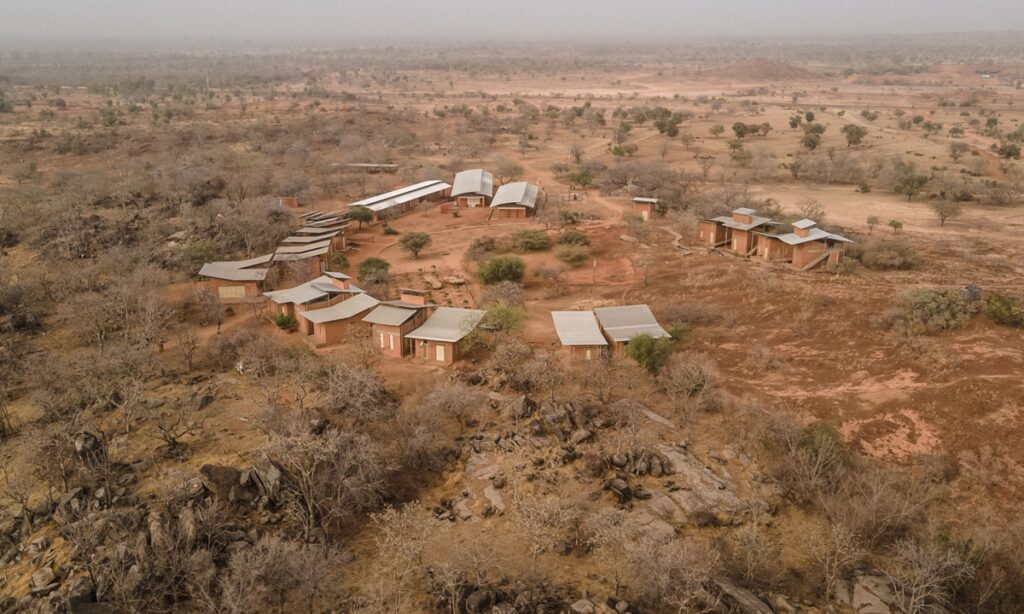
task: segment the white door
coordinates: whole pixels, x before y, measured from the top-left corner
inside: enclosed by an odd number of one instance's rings
[[[643,221],[648,221],[649,216],[649,212],[645,210],[644,209],[641,213],[641,217]]]
[[[390,350],[394,351],[395,347],[395,335],[391,334],[390,333],[389,338]]]
[[[445,349],[444,345],[439,344],[435,346],[435,357],[438,362],[445,362]]]
[[[585,359],[589,361],[592,357],[591,351],[593,351],[589,348],[587,348],[585,352]]]
[[[383,349],[385,348],[385,337],[384,333],[379,333],[379,338],[380,348]]]

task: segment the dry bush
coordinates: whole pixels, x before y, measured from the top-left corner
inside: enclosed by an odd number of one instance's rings
[[[283,470],[281,504],[301,528],[304,542],[329,540],[334,529],[357,513],[372,510],[380,504],[385,493],[385,479],[392,468],[379,445],[365,435],[345,432],[329,427],[319,434],[311,432],[307,420],[295,419],[282,422],[269,432],[269,442],[263,451]]]
[[[936,289],[915,289],[906,291],[899,295],[897,307],[886,311],[876,321],[882,327],[912,335],[923,334],[933,334],[962,328],[968,321],[973,311],[971,306],[963,297],[959,291]]]
[[[883,568],[903,609],[907,614],[917,614],[930,611],[935,607],[949,605],[958,589],[974,575],[975,562],[970,554],[953,545],[943,543],[935,538],[919,539],[902,539],[893,546],[891,556]]]
[[[890,270],[909,270],[917,268],[921,262],[920,254],[905,240],[901,239],[876,239],[863,244],[852,244],[846,248],[846,256],[859,262],[869,269],[885,271]]]
[[[890,543],[909,534],[924,521],[928,509],[941,493],[934,484],[919,473],[911,470],[885,466],[879,463],[871,463],[850,474],[849,478],[838,491],[826,494],[821,500],[825,513],[835,522],[843,524],[861,538],[866,546],[873,548]]]
[[[485,287],[480,296],[480,304],[484,306],[500,305],[517,306],[522,306],[525,302],[525,291],[522,284],[509,281],[505,281]]]
[[[393,417],[397,406],[395,399],[387,389],[383,379],[375,371],[362,367],[348,365],[344,363],[332,363],[317,370],[315,376],[317,384],[322,391],[324,401],[330,409],[350,418],[358,424],[389,419]]]

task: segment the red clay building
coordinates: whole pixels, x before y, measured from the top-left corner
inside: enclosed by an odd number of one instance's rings
[[[631,339],[639,335],[648,335],[655,338],[665,338],[670,337],[669,333],[662,328],[647,305],[631,305],[625,306],[594,308],[593,312],[605,336],[610,343],[612,353],[617,356],[621,355]]]
[[[361,317],[379,305],[380,301],[364,293],[357,293],[331,306],[302,312],[298,318],[311,326],[312,341],[315,346],[319,347],[341,343],[357,328],[370,326]]]
[[[489,172],[479,169],[458,172],[455,176],[450,196],[455,200],[456,207],[483,207],[489,205],[494,194],[493,174]]]
[[[608,343],[601,331],[597,319],[592,311],[553,311],[551,314],[555,329],[561,343],[571,360],[595,360],[607,354],[608,348]]]
[[[838,264],[845,255],[845,244],[853,242],[846,238],[820,229],[815,221],[808,219],[803,219],[794,223],[792,232],[784,234],[773,234],[759,233],[758,256],[771,261],[790,261],[797,270],[808,270],[826,261],[832,265]]]
[[[201,285],[218,296],[221,302],[228,303],[251,302],[259,299],[273,259],[273,253],[246,260],[212,262],[204,264],[198,274],[202,278]]]
[[[632,199],[633,207],[633,215],[639,217],[644,221],[649,221],[655,217],[659,200],[654,198],[636,197]]]
[[[446,365],[450,365],[461,358],[460,342],[473,331],[485,315],[483,310],[443,307],[438,307],[422,325],[406,335],[407,339],[412,340],[415,344],[415,357],[429,362]]]
[[[375,345],[384,355],[400,358],[414,353],[415,349],[413,340],[407,338],[408,334],[418,327],[426,320],[433,305],[426,302],[425,292],[401,288],[400,300],[382,302],[361,320],[371,325],[371,334]]]
[[[768,218],[757,216],[755,210],[747,208],[738,208],[732,212],[731,217],[721,216],[709,219],[702,219],[699,223],[699,240],[704,246],[717,248],[723,247],[737,254],[748,256],[756,253],[760,236],[777,227],[780,223]]]
[[[304,312],[326,308],[336,304],[364,291],[350,284],[350,277],[342,273],[329,272],[310,281],[291,288],[262,293],[274,304],[269,317],[286,316],[296,319],[303,334],[313,334],[313,327],[310,322],[299,317]]]
[[[493,216],[499,219],[522,219],[534,215],[539,191],[539,186],[524,181],[506,184],[499,187],[495,193],[490,205],[491,211],[489,218]]]

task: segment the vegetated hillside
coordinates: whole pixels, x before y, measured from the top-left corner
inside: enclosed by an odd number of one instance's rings
[[[822,49],[811,42],[740,52],[734,47],[630,48],[626,66],[606,49],[561,49],[546,62],[518,48],[512,57],[455,50],[266,51],[267,70],[246,54],[146,55],[73,72],[79,89],[62,86],[70,64],[37,62],[33,54],[2,56],[13,77],[0,84],[0,611],[224,612],[285,611],[400,612],[1017,611],[1022,600],[1020,367],[1024,360],[1020,226],[1024,174],[1011,146],[1021,142],[1019,91],[1003,84],[981,91],[923,66],[953,52],[935,42],[918,42],[920,89],[846,82],[793,68],[798,59],[836,57],[831,75],[856,63],[895,64],[906,54],[897,41],[859,41]],[[469,338],[464,359],[450,369],[382,357],[365,331],[322,350],[268,319],[266,306],[223,305],[193,282],[202,263],[267,254],[301,222],[276,197],[298,196],[305,210],[334,210],[365,195],[468,168],[492,169],[499,184],[525,179],[544,186],[537,219],[489,221],[485,208],[446,214],[427,206],[384,224],[357,225],[344,258],[331,264],[355,276],[371,256],[389,263],[357,281],[381,300],[413,286],[438,305],[487,308],[487,326]],[[852,240],[839,266],[798,273],[788,264],[734,256],[699,244],[696,223],[742,207],[786,223],[807,217]],[[569,364],[558,346],[549,311],[645,303],[675,339],[649,343],[614,359]],[[619,81],[638,66],[703,55],[736,59],[728,76],[756,87],[709,96],[707,83],[659,75],[640,98]],[[615,92],[584,98],[507,95],[511,74],[530,91],[559,91],[571,67],[582,86]],[[957,57],[982,57],[997,43],[1010,62],[1020,41],[956,46]],[[662,210],[652,223],[633,216],[630,196],[657,197]],[[396,173],[369,174],[347,163],[397,163]],[[406,253],[401,236],[427,232],[421,251]],[[960,289],[970,282],[983,288],[980,301]],[[492,283],[511,270],[522,280]]]

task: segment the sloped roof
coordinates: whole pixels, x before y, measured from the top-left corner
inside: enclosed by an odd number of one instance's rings
[[[378,305],[380,301],[364,293],[360,293],[330,307],[302,312],[298,315],[313,323],[332,322],[351,318]]]
[[[477,326],[486,313],[482,310],[445,307],[438,307],[423,325],[406,335],[407,338],[430,341],[457,342],[467,335]]]
[[[811,228],[807,236],[803,238],[795,233],[789,233],[777,235],[767,235],[773,238],[776,238],[790,245],[797,245],[809,242],[818,241],[829,240],[847,243],[852,243],[852,241],[840,235],[829,233],[819,228]]]
[[[338,232],[350,227],[350,222],[346,221],[326,226],[304,226],[295,231],[295,234],[314,234],[312,235],[322,234],[330,232]]]
[[[310,251],[298,253],[275,253],[273,258],[275,262],[279,262],[296,261],[324,255],[330,251],[330,248],[325,246],[321,248]]]
[[[333,284],[327,276],[321,276],[315,279],[291,288],[266,292],[262,294],[274,302],[280,304],[295,303],[302,304],[344,291]]]
[[[733,213],[743,215],[749,215],[751,216],[756,215],[757,211],[751,208],[742,207],[734,210],[733,209]]]
[[[606,346],[607,342],[600,330],[597,319],[592,311],[552,311],[551,314],[557,334],[563,346]]]
[[[647,305],[631,305],[626,306],[594,308],[594,313],[602,328],[613,341],[620,342],[627,342],[636,335],[646,334],[656,338],[671,337],[658,323]]]
[[[536,204],[536,200],[539,192],[539,187],[533,184],[524,181],[507,184],[500,186],[495,193],[492,201],[490,207],[496,207],[512,205],[519,206],[524,206],[530,208],[535,208]]]
[[[776,225],[780,224],[769,218],[762,217],[754,215],[751,219],[751,223],[743,223],[737,222],[731,218],[727,221],[723,222],[723,226],[737,230],[748,231],[761,226],[768,225]]]
[[[317,235],[302,235],[290,236],[284,239],[282,243],[304,244],[315,243],[330,239],[338,235],[340,231],[333,231],[328,233]]]
[[[330,246],[331,242],[330,240],[324,240],[319,242],[301,245],[287,245],[278,247],[275,253],[278,254],[288,254],[301,253],[309,251],[313,251]]]
[[[493,181],[493,174],[482,169],[474,169],[459,172],[455,176],[451,193],[452,197],[464,195],[480,195],[488,197],[492,197],[494,192]]]
[[[399,326],[415,315],[419,309],[411,307],[402,307],[391,304],[380,304],[361,321],[369,323],[390,326]]]
[[[791,224],[793,227],[799,229],[807,229],[818,225],[816,221],[805,218]]]
[[[660,200],[656,198],[642,197],[635,197],[631,200],[636,203],[653,204],[657,204]]]
[[[350,207],[365,207],[376,213],[429,195],[444,191],[452,186],[440,180],[428,180],[355,202],[348,205]]]
[[[267,265],[273,258],[273,253],[249,259],[238,261],[222,261],[206,263],[202,266],[198,274],[205,277],[230,281],[263,281],[268,273],[268,268],[261,268],[261,265]]]

